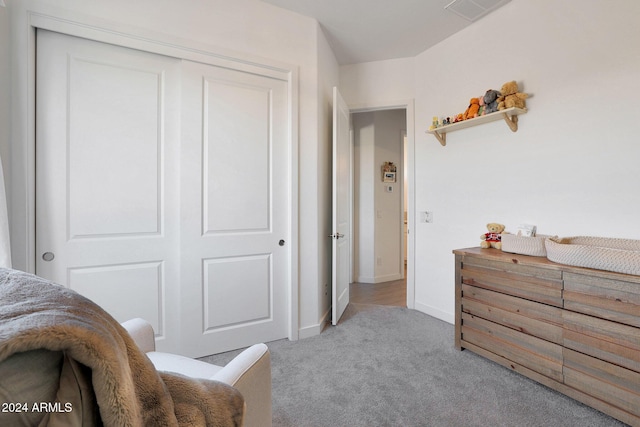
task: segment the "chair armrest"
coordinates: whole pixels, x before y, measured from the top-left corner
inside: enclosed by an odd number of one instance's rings
[[[155,351],[155,334],[153,328],[150,323],[143,319],[139,318],[134,318],[121,324],[133,339],[141,350],[145,353]]]
[[[272,393],[270,353],[266,344],[256,344],[243,351],[211,378],[233,386],[241,392],[246,401],[245,427],[260,426],[271,426],[272,418]]]

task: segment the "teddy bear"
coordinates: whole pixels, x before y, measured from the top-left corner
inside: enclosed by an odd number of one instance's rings
[[[526,108],[525,100],[528,96],[528,94],[518,92],[519,89],[516,81],[511,81],[504,84],[501,89],[501,95],[498,99],[498,110],[502,110],[513,107],[522,108]]]
[[[469,106],[463,114],[463,119],[465,120],[477,117],[480,106],[480,99],[478,98],[472,98],[471,97]]]
[[[488,223],[487,228],[488,232],[483,234],[480,236],[481,240],[480,247],[483,248],[492,248],[501,249],[502,245],[501,240],[502,234],[504,234],[505,226],[501,224],[495,223]]]
[[[483,98],[485,105],[485,114],[489,114],[498,110],[498,97],[502,96],[499,91],[491,89],[486,91],[486,92]]]

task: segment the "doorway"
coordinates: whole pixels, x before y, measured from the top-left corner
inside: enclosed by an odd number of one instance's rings
[[[354,302],[402,306],[412,306],[413,292],[409,294],[408,289],[414,290],[412,280],[408,280],[408,266],[412,266],[407,235],[411,200],[409,188],[410,166],[408,152],[409,107],[352,112],[354,155],[354,175],[353,192],[354,210],[353,239],[354,243],[352,297]]]

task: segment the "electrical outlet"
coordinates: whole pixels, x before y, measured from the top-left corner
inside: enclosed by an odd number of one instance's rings
[[[429,211],[426,211],[422,213],[422,219],[424,223],[433,223],[433,212]]]

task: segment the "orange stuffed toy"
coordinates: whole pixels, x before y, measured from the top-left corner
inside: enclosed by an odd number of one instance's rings
[[[467,109],[463,115],[464,120],[465,120],[477,117],[480,106],[480,99],[478,98],[471,98],[469,107]]]

